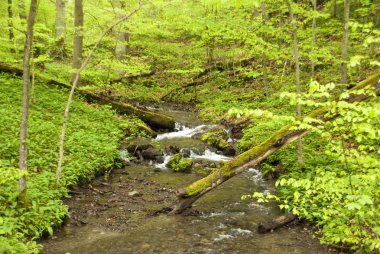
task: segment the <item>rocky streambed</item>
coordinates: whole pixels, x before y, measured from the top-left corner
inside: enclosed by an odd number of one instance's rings
[[[327,253],[329,249],[320,245],[305,225],[301,225],[285,227],[268,234],[257,234],[257,223],[268,220],[280,214],[276,204],[257,204],[251,200],[241,201],[241,195],[259,191],[273,191],[273,182],[264,180],[258,170],[252,169],[230,180],[195,203],[192,209],[182,215],[174,216],[156,212],[170,206],[176,201],[175,190],[197,180],[224,161],[229,160],[234,152],[233,137],[229,135],[229,131],[218,126],[201,123],[197,120],[195,113],[167,109],[164,113],[173,115],[177,121],[175,132],[159,134],[154,140],[146,139],[129,140],[122,148],[122,157],[127,161],[133,156],[137,159],[124,168],[113,170],[109,175],[98,177],[88,185],[77,188],[71,193],[71,198],[66,201],[70,208],[70,215],[64,227],[52,236],[42,241],[44,248],[42,253],[201,253]],[[177,156],[177,161],[170,163]]]

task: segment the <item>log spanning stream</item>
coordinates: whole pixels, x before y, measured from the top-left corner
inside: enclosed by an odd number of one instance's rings
[[[190,211],[182,215],[154,214],[161,207],[170,206],[175,200],[174,191],[200,178],[196,173],[174,173],[164,166],[170,155],[166,155],[164,162],[150,162],[129,165],[123,169],[116,169],[107,177],[98,177],[89,185],[75,189],[67,203],[70,207],[70,217],[64,227],[54,235],[41,241],[44,247],[42,253],[122,253],[266,253],[328,253],[327,249],[319,244],[317,239],[313,238],[311,232],[303,226],[284,227],[267,234],[257,234],[257,224],[271,219],[280,214],[275,204],[257,204],[251,200],[241,201],[240,197],[244,194],[249,194],[255,191],[273,191],[274,183],[263,179],[259,171],[253,168],[230,180],[196,202]],[[216,161],[232,159],[205,148],[201,141],[190,137],[206,130],[212,126],[198,122],[194,113],[175,111],[166,109],[163,113],[172,115],[177,120],[177,131],[158,135],[156,141],[163,147],[171,145],[192,150],[189,158]]]

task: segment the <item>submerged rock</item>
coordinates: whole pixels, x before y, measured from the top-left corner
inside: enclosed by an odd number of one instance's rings
[[[149,148],[147,149],[142,151],[142,155],[145,160],[156,160],[160,157],[164,155],[163,154],[162,150],[155,148]]]
[[[154,146],[151,139],[142,137],[138,137],[130,140],[127,140],[122,143],[120,147],[122,149],[126,149],[129,153],[134,154],[135,154],[137,150],[141,151],[146,150],[149,148],[153,148]]]

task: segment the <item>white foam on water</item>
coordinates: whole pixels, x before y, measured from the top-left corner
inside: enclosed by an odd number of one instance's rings
[[[234,236],[226,234],[219,234],[218,237],[214,238],[214,241],[220,241],[234,238]]]
[[[232,232],[236,235],[251,235],[253,232],[249,230],[239,228],[236,228],[232,229]]]
[[[227,214],[223,212],[211,212],[213,213],[203,215],[200,217],[205,218],[210,218],[214,217],[223,216]]]
[[[195,159],[203,159],[213,161],[228,161],[232,159],[233,158],[229,157],[215,153],[208,149],[206,149],[204,154],[202,155],[198,155],[191,151],[190,158]]]
[[[254,181],[256,183],[263,181],[263,179],[262,172],[259,170],[254,168],[250,168],[249,167],[248,172],[251,174],[250,179]]]
[[[166,169],[166,165],[170,159],[173,155],[165,155],[163,163],[157,164],[156,163],[155,167],[161,169]]]
[[[127,150],[120,150],[120,157],[123,161],[130,162],[130,159],[129,161],[128,156],[129,154]]]
[[[190,138],[194,135],[199,133],[203,131],[208,125],[201,125],[191,128],[185,126],[177,123],[175,125],[175,132],[164,133],[160,134],[157,135],[156,140],[170,139],[177,138]]]

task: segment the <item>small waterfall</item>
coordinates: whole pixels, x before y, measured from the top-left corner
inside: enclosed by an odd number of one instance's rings
[[[194,135],[202,132],[206,130],[204,129],[212,128],[217,125],[200,125],[192,128],[176,123],[175,126],[175,132],[164,133],[160,134],[157,135],[156,140],[170,139],[177,138],[190,138]]]
[[[232,159],[233,158],[229,157],[219,154],[215,153],[208,149],[206,149],[204,153],[205,154],[199,155],[197,154],[192,151],[191,152],[190,158],[193,159],[203,159],[213,161],[217,161],[215,162],[222,161],[227,161]]]
[[[128,162],[130,162],[129,157],[128,159],[129,155],[129,154],[127,150],[120,150],[120,157],[123,161]]]

